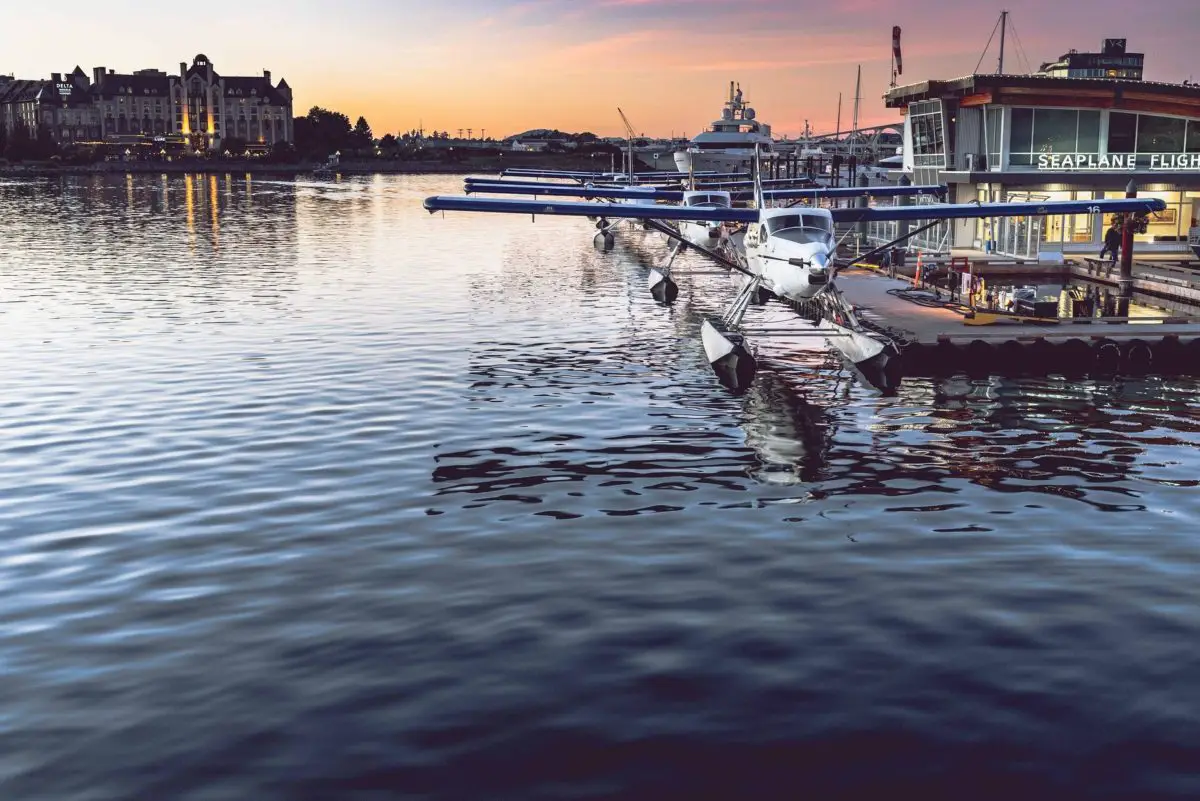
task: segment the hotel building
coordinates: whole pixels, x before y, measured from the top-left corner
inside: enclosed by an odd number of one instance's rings
[[[78,66],[66,76],[55,72],[48,80],[0,80],[0,124],[10,130],[18,123],[32,130],[44,123],[59,144],[101,141],[118,141],[132,137],[181,137],[192,150],[220,149],[223,138],[235,137],[263,149],[276,143],[294,141],[292,91],[285,79],[273,85],[270,71],[251,77],[220,75],[205,55],[197,55],[190,65],[181,62],[178,76],[151,68],[124,75],[99,66],[89,76]]]
[[[944,183],[950,186],[952,202],[1081,200],[1122,197],[1131,178],[1140,196],[1159,197],[1167,203],[1167,211],[1151,216],[1147,232],[1135,236],[1138,251],[1189,254],[1188,233],[1200,216],[1200,86],[1141,81],[1141,56],[1124,54],[1124,40],[1108,40],[1101,54],[1069,54],[1034,75],[978,74],[947,80],[930,80],[889,90],[884,103],[904,113],[904,171],[914,183]],[[952,248],[978,249],[1023,259],[1061,260],[1064,255],[1098,254],[1110,220],[1097,213],[1064,217],[1037,217],[947,222],[914,242],[915,247],[944,252]],[[893,223],[870,231],[877,241],[895,232]]]

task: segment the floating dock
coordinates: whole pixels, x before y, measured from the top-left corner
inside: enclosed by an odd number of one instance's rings
[[[972,310],[946,301],[945,296],[930,289],[915,289],[910,281],[891,278],[860,267],[840,270],[836,283],[845,301],[851,304],[860,322],[872,332],[890,339],[899,351],[889,361],[886,372],[892,380],[905,376],[940,375],[957,373],[1044,374],[1050,372],[1070,374],[1129,372],[1194,373],[1200,369],[1200,317],[1176,316],[1029,318]]]

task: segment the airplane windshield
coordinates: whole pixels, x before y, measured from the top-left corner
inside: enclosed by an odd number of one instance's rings
[[[687,205],[694,206],[729,207],[730,203],[727,197],[720,195],[696,195],[688,198]]]
[[[802,244],[814,242],[827,242],[831,240],[833,234],[832,219],[823,216],[812,214],[794,214],[770,217],[766,221],[767,232],[772,236],[776,236]]]

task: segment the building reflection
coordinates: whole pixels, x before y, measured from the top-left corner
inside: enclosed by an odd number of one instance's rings
[[[47,231],[53,231],[54,249],[47,257],[75,272],[73,280],[94,284],[95,291],[126,295],[154,286],[179,288],[181,292],[164,294],[164,302],[224,302],[278,303],[294,285],[298,246],[297,193],[278,190],[253,199],[250,184],[230,183],[222,193],[217,175],[113,174],[83,176],[68,175],[41,182],[0,183],[0,202],[23,223],[8,230],[10,246],[19,250],[27,237],[29,248],[44,251]]]

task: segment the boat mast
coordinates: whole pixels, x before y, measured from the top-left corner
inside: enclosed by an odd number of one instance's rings
[[[1000,28],[999,57],[997,74],[1004,74],[1005,39],[1005,31],[1006,33],[1008,10],[1001,11]]]
[[[861,65],[858,65],[854,103],[850,155],[856,155],[858,129],[859,107],[861,99]]]
[[[839,91],[837,113],[837,123],[835,137],[835,144],[840,143],[840,125],[842,102],[842,94]]]

